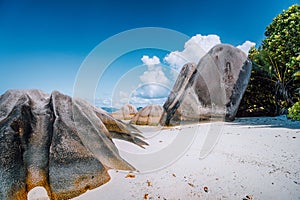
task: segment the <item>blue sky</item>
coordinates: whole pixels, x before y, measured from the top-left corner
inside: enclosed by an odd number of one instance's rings
[[[212,34],[218,35],[223,43],[229,43],[235,46],[239,45],[248,40],[259,44],[264,37],[265,28],[275,16],[291,5],[300,2],[295,0],[240,1],[236,0],[218,1],[179,1],[160,1],[156,0],[150,1],[105,1],[53,0],[49,1],[29,0],[16,1],[12,0],[0,0],[0,71],[1,75],[0,86],[0,94],[9,89],[18,89],[37,88],[49,92],[55,89],[72,96],[73,86],[79,67],[89,53],[102,41],[120,32],[139,27],[161,27],[175,30],[183,33],[191,37],[197,34],[205,35]],[[124,56],[112,64],[111,72],[102,80],[108,87],[97,88],[97,95],[109,98],[112,85],[127,71],[136,66],[143,63],[141,59],[143,55],[157,56],[163,64],[163,59],[167,52],[149,49],[134,52]]]

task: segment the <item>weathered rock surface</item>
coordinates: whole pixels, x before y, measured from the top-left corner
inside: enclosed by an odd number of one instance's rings
[[[225,119],[229,121],[234,120],[239,104],[247,86],[251,73],[252,64],[250,60],[248,60],[246,54],[239,49],[230,45],[220,44],[212,48],[199,62],[197,66],[194,64],[187,64],[183,67],[173,88],[169,96],[164,105],[164,112],[160,122],[163,125],[174,125],[183,122],[196,122],[203,119],[216,118],[221,118],[225,115]]]
[[[133,116],[136,116],[134,115],[138,112],[136,108],[136,107],[130,104],[125,104],[127,105],[124,105],[121,109],[117,111],[112,113],[112,116],[117,119],[122,120],[131,120]]]
[[[112,140],[113,137],[126,140],[137,144],[141,146],[147,144],[140,139],[139,131],[133,127],[116,120],[104,111],[94,107],[82,100],[72,98],[55,91],[50,95],[38,90],[10,90],[0,96],[0,193],[0,199],[4,200],[27,199],[27,193],[33,188],[37,186],[43,186],[47,191],[51,199],[69,199],[78,195],[89,189],[95,188],[105,183],[110,179],[107,170],[111,168],[125,170],[134,170],[134,168],[120,157],[117,149]]]
[[[163,107],[159,105],[149,105],[139,110],[139,111],[132,119],[130,123],[132,124],[141,125],[145,125],[154,126],[158,125],[161,117],[163,113]]]

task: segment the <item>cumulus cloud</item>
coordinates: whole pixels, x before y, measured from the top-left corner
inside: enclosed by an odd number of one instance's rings
[[[196,63],[198,63],[201,58],[213,47],[218,44],[221,44],[220,36],[216,35],[209,35],[205,36],[200,34],[197,34],[190,39],[185,43],[183,51],[174,51],[167,55],[164,59],[172,68],[179,72],[183,65],[189,62]],[[248,53],[251,47],[256,45],[255,44],[255,43],[247,40],[247,41],[236,47],[244,51],[248,56]]]
[[[249,51],[251,48],[252,47],[256,45],[257,44],[253,42],[246,40],[248,41],[245,41],[242,45],[238,45],[237,48],[241,49],[242,51],[246,53],[247,56],[249,52]]]
[[[190,46],[194,45],[194,44],[199,46],[206,52],[207,52],[214,46],[221,43],[220,37],[217,35],[213,35],[213,34],[205,36],[200,35],[202,34],[198,34],[194,36],[191,39],[186,42],[184,47],[187,48]]]
[[[184,46],[184,50],[182,51],[176,51],[172,52],[165,57],[164,60],[174,69],[178,71],[182,68],[183,65],[189,62],[196,63],[198,63],[201,58],[202,57],[214,46],[221,43],[220,37],[216,35],[212,35],[202,36],[201,34],[197,34],[187,41]]]
[[[150,56],[144,55],[141,59],[144,64],[147,65],[147,71],[146,71],[140,76],[140,80],[141,80],[143,84],[148,83],[156,83],[160,84],[167,85],[170,83],[164,72],[163,72],[160,60],[157,56],[153,56],[152,58],[148,57]]]
[[[151,57],[153,58],[148,57],[150,56],[144,55],[141,59],[144,64],[148,66],[152,66],[160,64],[160,59],[156,56]]]
[[[148,70],[143,73],[140,77],[140,79],[142,82],[143,83],[157,83],[165,85],[169,85],[170,83],[169,79],[168,79],[163,71],[161,66],[158,66],[154,67],[148,67]]]
[[[155,99],[164,98],[168,95],[170,90],[166,87],[163,85],[151,83],[151,84],[142,85],[142,86],[138,88],[133,92],[132,96],[148,99]]]
[[[139,87],[133,94],[134,96],[142,98],[146,98],[151,99],[164,97],[168,94],[168,90],[164,89],[170,85],[170,81],[165,74],[161,65],[160,59],[154,55],[151,59],[149,56],[144,55],[141,59],[146,66],[147,64],[147,70],[139,77],[142,83],[141,83]]]

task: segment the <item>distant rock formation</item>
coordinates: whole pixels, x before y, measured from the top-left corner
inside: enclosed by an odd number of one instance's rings
[[[239,49],[230,45],[220,44],[212,48],[199,62],[197,66],[194,64],[187,64],[183,67],[173,88],[169,96],[164,105],[164,112],[160,122],[163,125],[174,125],[183,122],[196,122],[203,119],[216,118],[221,118],[225,115],[225,119],[229,121],[234,120],[239,104],[247,86],[251,73],[252,65],[251,61],[247,58],[246,54]]]
[[[163,112],[163,107],[159,105],[149,105],[139,110],[139,111],[132,119],[130,123],[132,124],[141,125],[145,125],[154,126],[158,125]]]
[[[43,186],[47,191],[51,199],[70,199],[83,193],[88,189],[93,189],[107,182],[110,178],[107,170],[112,168],[123,170],[134,170],[134,168],[120,157],[117,149],[112,140],[113,137],[126,140],[141,146],[146,144],[141,138],[138,130],[115,119],[104,111],[93,106],[80,99],[74,99],[55,91],[50,95],[38,90],[10,90],[0,96],[0,199],[4,200],[27,199],[27,193],[33,188],[37,186]]]
[[[124,105],[121,109],[117,111],[112,113],[112,116],[117,119],[122,120],[131,120],[134,115],[138,112],[135,106],[134,106],[130,104],[125,104],[127,105]]]

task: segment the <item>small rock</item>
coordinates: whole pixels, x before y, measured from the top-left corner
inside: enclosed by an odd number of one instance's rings
[[[207,186],[203,186],[205,187],[203,188],[206,193],[208,192],[208,187]]]
[[[254,200],[252,195],[246,195],[245,199],[244,197],[243,200]]]
[[[188,183],[189,186],[194,187],[195,187],[192,183]]]
[[[146,193],[145,195],[144,193],[144,200],[147,200],[149,196],[150,195]]]
[[[147,183],[148,187],[152,186],[152,183],[151,182],[147,180]]]
[[[130,173],[129,173],[124,177],[127,178],[135,178],[135,175]]]

